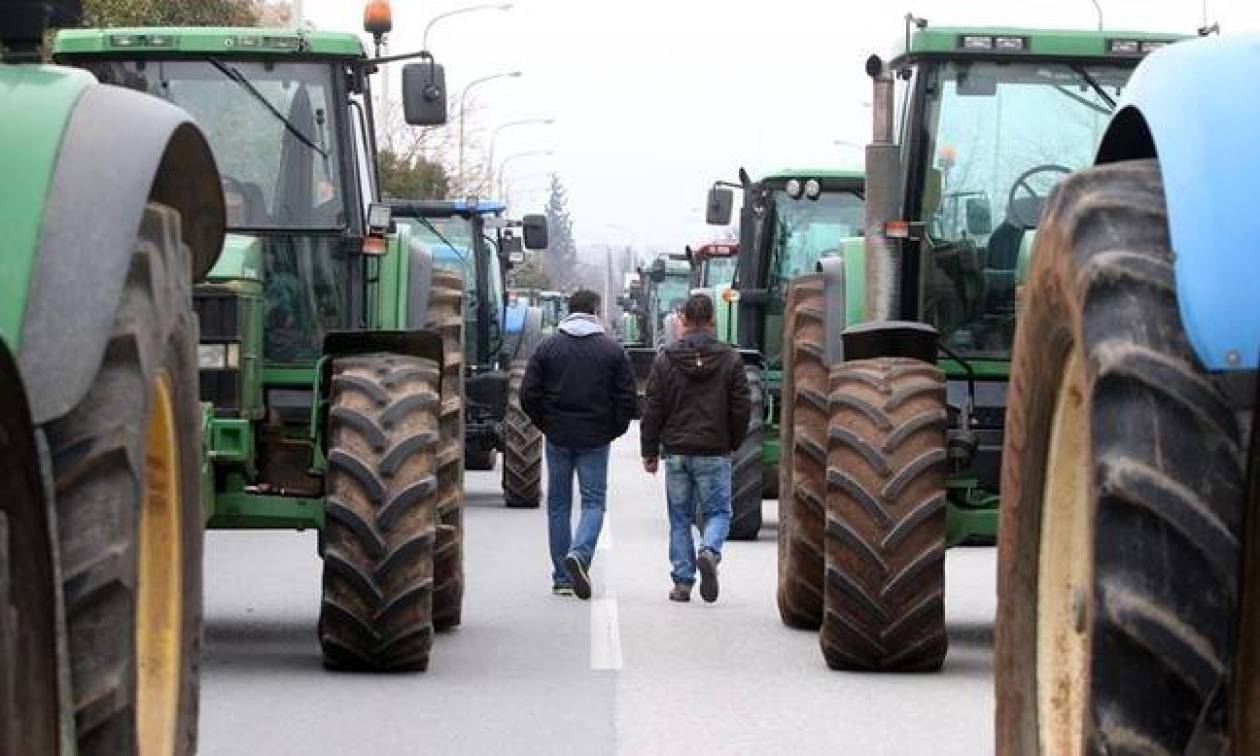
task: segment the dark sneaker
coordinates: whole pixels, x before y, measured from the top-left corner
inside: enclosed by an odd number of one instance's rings
[[[577,597],[583,600],[588,600],[591,596],[591,586],[586,567],[578,556],[570,554],[565,557],[564,563],[565,568],[573,584],[573,590]]]
[[[700,553],[697,562],[698,570],[700,574],[700,594],[705,602],[712,603],[717,599],[719,593],[718,572],[718,556],[711,551],[705,550]]]
[[[553,585],[552,591],[553,595],[560,596],[574,596],[574,590],[571,585],[563,584]]]
[[[676,583],[669,594],[669,600],[676,602],[689,602],[690,600],[692,586],[684,583]]]

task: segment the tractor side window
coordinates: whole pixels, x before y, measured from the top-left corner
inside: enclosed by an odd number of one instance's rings
[[[347,258],[339,236],[264,236],[264,257],[267,266],[265,299],[267,308],[264,323],[264,352],[269,362],[284,364],[311,364],[320,357],[326,333],[341,327],[348,320],[344,310],[347,300],[346,285]]]

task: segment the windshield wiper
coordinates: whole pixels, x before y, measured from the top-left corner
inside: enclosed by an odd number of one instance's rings
[[[1109,95],[1092,75],[1081,65],[1073,65],[1069,67],[1106,103],[1108,108],[1107,113],[1113,113],[1116,107],[1116,101]]]
[[[419,221],[454,253],[463,263],[467,264],[467,258],[444,236],[428,218],[421,215],[416,215],[415,218]]]
[[[285,126],[286,130],[299,140],[303,144],[327,159],[329,153],[304,134],[286,117],[238,70],[214,58],[207,58],[208,62],[228,78],[246,90],[278,120]]]

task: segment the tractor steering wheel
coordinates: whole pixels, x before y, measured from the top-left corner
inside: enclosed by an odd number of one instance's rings
[[[1015,202],[1018,193],[1021,188],[1033,199],[1044,201],[1044,197],[1037,192],[1029,182],[1030,178],[1039,173],[1049,173],[1070,174],[1073,170],[1060,164],[1047,163],[1034,166],[1020,174],[1013,183],[1009,191],[1007,201],[1007,215],[1010,220],[1024,228],[1036,228],[1038,217],[1025,218],[1020,204]]]

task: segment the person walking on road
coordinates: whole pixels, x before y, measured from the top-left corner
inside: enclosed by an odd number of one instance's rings
[[[610,442],[624,434],[637,411],[636,388],[631,364],[625,350],[606,334],[599,318],[600,296],[591,290],[578,290],[569,299],[569,315],[560,322],[554,335],[539,345],[528,364],[520,395],[522,409],[546,437],[547,499],[550,555],[553,566],[553,593],[589,599],[592,593],[589,572],[604,517]],[[581,499],[581,513],[575,533],[571,524],[573,478],[576,471]]]
[[[641,454],[645,471],[656,474],[662,448],[665,456],[667,503],[670,531],[669,552],[674,586],[669,596],[672,601],[689,602],[698,567],[700,575],[700,594],[707,603],[718,599],[718,566],[731,521],[731,454],[739,447],[747,432],[751,409],[750,391],[740,355],[728,345],[718,341],[714,334],[714,305],[706,294],[692,294],[682,310],[682,337],[656,356],[646,387],[645,409],[641,423]],[[697,511],[703,524],[701,547],[697,558],[691,528]]]

